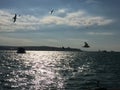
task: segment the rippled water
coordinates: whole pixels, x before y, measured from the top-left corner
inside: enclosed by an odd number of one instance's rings
[[[120,87],[120,53],[109,53],[81,52],[66,52],[58,51],[60,52],[54,51],[29,51],[28,50],[26,54],[18,54],[14,51],[0,51],[0,90],[88,90],[88,88],[96,86],[96,80],[100,80],[100,85],[104,87],[110,88],[111,87]]]

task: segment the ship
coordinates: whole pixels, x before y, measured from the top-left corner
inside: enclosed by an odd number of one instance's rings
[[[26,53],[26,50],[24,48],[20,47],[17,48],[17,53]]]

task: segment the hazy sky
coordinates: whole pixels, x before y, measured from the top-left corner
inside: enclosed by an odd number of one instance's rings
[[[120,0],[0,0],[0,45],[23,46],[54,46],[63,47],[61,46],[68,47],[79,48],[83,50],[113,50],[120,51],[120,9]],[[82,48],[83,45],[86,40],[92,48],[86,49]],[[18,16],[17,19],[15,23],[13,23],[13,19],[15,12]],[[53,8],[54,10],[53,14],[50,14],[50,12]]]

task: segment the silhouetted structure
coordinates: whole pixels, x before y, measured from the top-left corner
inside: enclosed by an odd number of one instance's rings
[[[17,48],[17,53],[26,53],[25,49],[21,47]]]
[[[14,21],[13,22],[15,23],[17,18],[17,14],[15,14],[15,16],[13,18]]]
[[[87,42],[84,42],[84,46],[82,47],[86,48],[89,48],[90,47]]]

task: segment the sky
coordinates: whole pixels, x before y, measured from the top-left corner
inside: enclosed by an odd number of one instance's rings
[[[120,20],[120,9],[119,11],[120,5],[120,0],[0,0],[0,46],[31,46],[50,46],[65,47],[78,48],[84,50],[99,50],[120,51]],[[83,43],[87,41],[90,46],[90,48],[83,48],[81,47],[85,44]],[[13,18],[16,12],[17,18],[15,23],[13,22]],[[51,14],[50,12],[51,10],[55,11]]]

